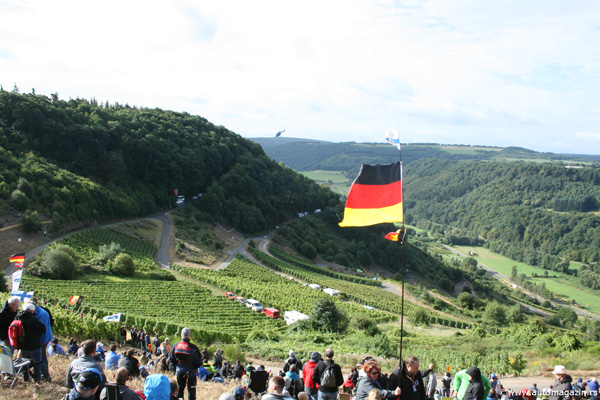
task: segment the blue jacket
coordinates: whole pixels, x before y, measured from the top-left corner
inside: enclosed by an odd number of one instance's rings
[[[46,332],[42,335],[41,340],[41,345],[45,345],[51,341],[54,337],[51,326],[49,314],[45,310],[38,306],[37,305],[34,315],[36,317],[43,323],[46,328]]]
[[[110,351],[106,354],[105,363],[105,368],[108,370],[112,370],[117,369],[118,365],[118,362],[121,357],[122,356],[112,351]]]

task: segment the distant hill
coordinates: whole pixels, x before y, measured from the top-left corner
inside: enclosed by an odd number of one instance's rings
[[[324,170],[329,171],[342,171],[349,178],[355,177],[360,168],[361,164],[386,164],[399,160],[399,152],[392,146],[385,143],[365,143],[345,142],[339,143],[314,140],[278,137],[280,138],[252,138],[252,140],[261,145],[268,156],[298,171]],[[495,160],[551,162],[576,163],[595,163],[600,162],[600,155],[593,156],[581,155],[565,155],[549,153],[542,153],[518,147],[509,147],[505,148],[495,147],[456,145],[447,145],[423,143],[402,144],[402,158],[404,166],[422,158],[434,158],[448,160]]]

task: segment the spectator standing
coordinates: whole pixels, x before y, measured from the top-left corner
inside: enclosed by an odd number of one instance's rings
[[[121,357],[116,351],[117,347],[114,343],[109,346],[109,351],[106,355],[105,360],[105,369],[108,370],[116,370],[118,367],[118,362]]]
[[[120,367],[116,372],[115,378],[117,386],[118,391],[120,394],[122,400],[141,400],[138,394],[133,390],[129,388],[126,384],[130,376],[129,372],[126,368]],[[100,396],[100,400],[108,400],[109,396],[107,386],[101,392]]]
[[[429,378],[427,384],[426,393],[426,397],[430,400],[434,400],[434,395],[436,391],[437,385],[437,379],[436,374],[432,372],[429,376]]]
[[[24,303],[22,312],[21,310],[14,319],[22,321],[25,339],[25,343],[21,348],[21,354],[23,358],[27,358],[31,360],[31,365],[33,368],[33,378],[35,382],[39,382],[41,378],[42,362],[42,353],[45,353],[45,346],[42,347],[41,339],[46,331],[46,327],[35,315],[35,305],[32,303]],[[28,380],[28,372],[27,369],[24,373],[25,380]]]
[[[469,368],[466,372],[469,377],[469,383],[466,390],[463,400],[484,400],[488,394],[484,394],[484,388],[482,382],[481,371],[476,367],[474,366]]]
[[[195,400],[196,396],[196,383],[197,381],[195,372],[202,364],[201,354],[197,346],[191,343],[191,330],[187,327],[182,329],[181,334],[182,341],[173,346],[169,356],[169,360],[176,368],[177,383],[179,388],[178,393],[178,398],[183,398],[183,393],[187,383],[188,396],[188,400]]]
[[[494,389],[497,394],[502,392],[502,386],[501,382],[493,372],[490,376],[489,380],[491,385],[491,388]]]
[[[213,366],[215,369],[217,371],[221,369],[223,360],[222,351],[219,347],[215,352],[214,357],[214,361]]]
[[[126,346],[127,340],[127,329],[125,325],[123,325],[120,327],[120,331],[121,341],[122,346]]]
[[[598,396],[598,391],[600,386],[597,381],[597,378],[594,377],[592,378],[586,382],[587,384],[590,397],[591,400],[598,400],[599,394]]]
[[[46,332],[42,335],[41,340],[42,348],[45,349],[54,337],[52,330],[52,319],[50,314],[47,309],[38,305],[38,301],[37,297],[32,297],[29,301],[35,305],[35,311],[34,316],[38,318],[42,322],[46,328]],[[41,370],[42,378],[50,382],[51,378],[49,372],[48,365],[47,352],[42,350],[42,357]]]
[[[11,349],[11,353],[14,352],[14,347],[10,345],[8,338],[8,328],[19,312],[20,298],[15,296],[8,299],[4,304],[0,313],[0,340],[7,346]]]
[[[313,381],[317,384],[319,384],[318,391],[318,400],[324,400],[328,399],[332,400],[336,400],[338,396],[338,389],[344,382],[343,374],[339,365],[335,363],[333,359],[334,355],[333,349],[327,348],[325,352],[326,361],[319,361],[313,372]]]
[[[208,353],[207,347],[204,347],[201,353],[202,357],[203,364],[204,363],[208,363],[209,359],[209,351]]]
[[[297,366],[297,371],[302,371],[303,365],[301,361],[296,356],[294,351],[290,350],[288,354],[288,358],[284,364],[283,368],[283,372],[288,372],[292,364]]]
[[[450,372],[446,372],[443,377],[441,381],[442,381],[442,392],[441,396],[444,397],[450,397],[452,378]]]
[[[458,398],[458,400],[463,400],[465,394],[470,382],[470,379],[466,369],[456,372],[454,379],[453,385],[453,389],[450,395]],[[482,375],[481,380],[484,390],[484,398],[488,398],[487,397],[491,388],[491,384],[489,380],[486,376]],[[497,397],[500,394],[496,393]]]
[[[568,400],[572,397],[568,394],[564,394],[572,391],[572,377],[568,375],[565,367],[561,365],[556,365],[553,371],[556,379],[549,397],[549,400]]]
[[[420,365],[419,359],[415,356],[409,356],[406,360],[400,363],[399,368],[392,372],[388,384],[388,390],[395,390],[398,386],[401,389],[400,400],[425,400],[425,389],[422,376],[426,374],[419,371]]]
[[[66,379],[66,386],[68,389],[72,389],[78,375],[86,369],[96,369],[100,374],[102,379],[99,384],[99,392],[103,389],[106,380],[102,366],[95,361],[96,341],[92,339],[84,341],[81,346],[84,355],[71,362],[68,368]]]
[[[313,376],[314,370],[316,366],[321,359],[320,353],[315,351],[311,355],[310,359],[305,364],[302,370],[302,376],[304,384],[304,390],[308,396],[310,400],[318,400],[318,391],[315,384],[313,380]]]

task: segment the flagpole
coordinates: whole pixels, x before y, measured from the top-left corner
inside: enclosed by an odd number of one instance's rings
[[[402,219],[401,238],[399,242],[401,246],[401,257],[402,279],[402,283],[401,287],[402,291],[401,296],[401,329],[400,340],[399,359],[400,363],[403,360],[402,355],[403,351],[404,319],[404,310],[405,290],[406,270],[406,266],[405,249],[404,244],[406,235],[406,231],[404,223],[404,202],[403,200],[404,194],[402,190]],[[399,155],[400,171],[400,180],[402,186],[403,184],[403,163],[402,159],[401,146],[400,142],[398,142]],[[399,125],[398,127],[398,141],[399,139]]]

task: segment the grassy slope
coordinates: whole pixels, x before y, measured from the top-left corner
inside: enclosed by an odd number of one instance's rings
[[[590,311],[596,314],[600,315],[600,295],[583,287],[577,283],[576,278],[559,272],[549,271],[550,278],[532,278],[531,280],[537,284],[544,282],[549,290],[560,296],[564,296],[570,300],[574,300],[579,304],[585,306]],[[456,249],[464,254],[469,254],[469,251],[473,251],[478,255],[473,257],[483,264],[509,277],[511,276],[512,266],[516,264],[519,274],[524,273],[529,277],[535,274],[542,276],[545,270],[520,262],[515,261],[501,255],[494,253],[483,247],[461,246],[455,246]]]

